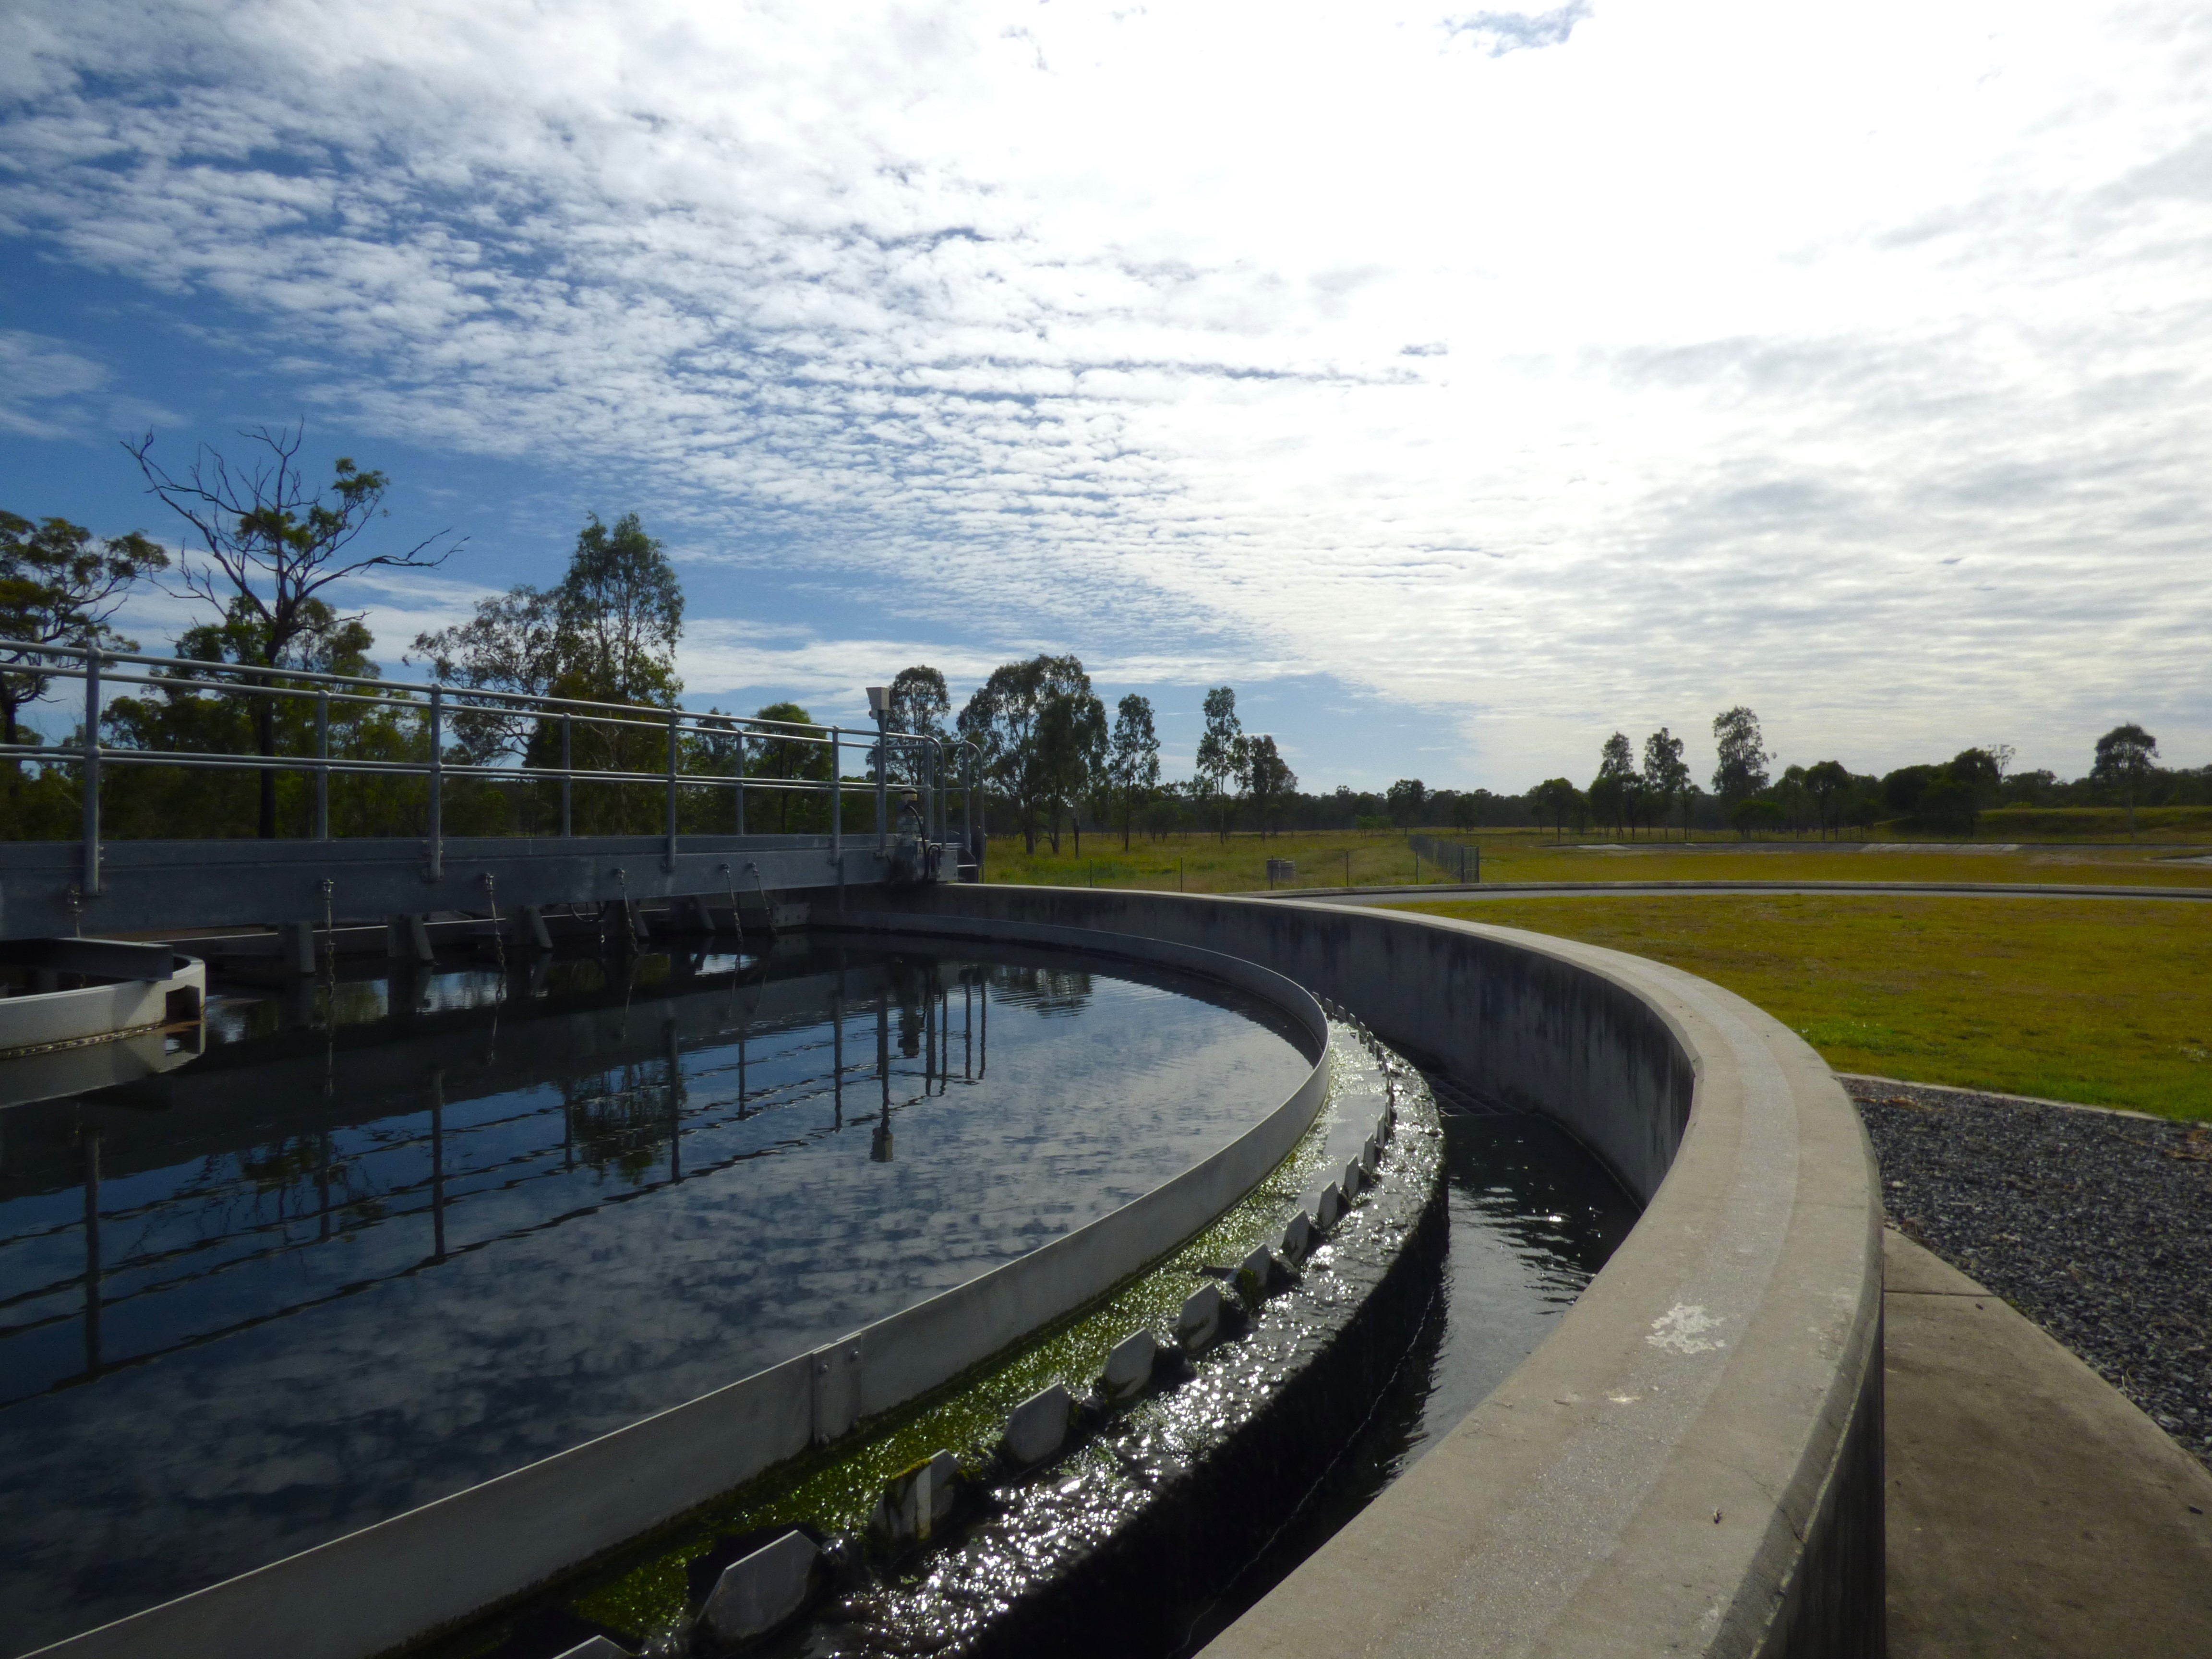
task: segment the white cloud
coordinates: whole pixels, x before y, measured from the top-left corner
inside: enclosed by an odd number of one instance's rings
[[[1033,639],[1195,682],[1224,664],[1279,664],[1448,711],[1498,783],[1542,775],[1616,725],[1699,729],[1713,708],[1751,701],[1786,750],[1818,744],[1864,764],[1990,736],[2070,769],[2087,732],[2140,715],[2183,754],[2212,743],[2203,657],[2212,601],[2205,575],[2212,140],[2204,19],[2127,8],[1662,5],[1514,13],[1281,8],[304,3],[155,7],[28,0],[0,21],[0,225],[70,259],[270,319],[298,374],[359,421],[488,455],[566,452],[643,472],[683,501],[695,556],[896,590],[913,629],[986,665]],[[883,641],[774,640],[702,618],[685,665],[695,684],[844,686]]]

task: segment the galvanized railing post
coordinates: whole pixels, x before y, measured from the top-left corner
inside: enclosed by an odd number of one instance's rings
[[[879,855],[887,854],[889,833],[888,796],[888,757],[889,714],[887,709],[878,716],[878,734],[875,750],[876,836]]]
[[[572,738],[573,716],[565,711],[561,717],[560,835],[566,838],[572,835]]]
[[[668,717],[665,819],[665,868],[672,873],[677,867],[678,839],[678,781],[680,754],[681,714],[679,708],[671,708]]]
[[[430,751],[428,770],[428,807],[429,872],[432,879],[442,878],[442,688],[433,686],[430,692],[429,712]]]
[[[315,781],[315,839],[329,840],[329,701],[327,690],[321,690],[317,692],[316,727],[318,766]]]
[[[842,858],[842,728],[832,726],[831,730],[830,751],[830,774],[833,788],[830,820],[831,858],[834,865]]]
[[[82,866],[81,883],[83,898],[97,896],[100,891],[100,763],[99,736],[101,712],[100,679],[100,655],[95,648],[86,658],[84,721],[82,754]]]

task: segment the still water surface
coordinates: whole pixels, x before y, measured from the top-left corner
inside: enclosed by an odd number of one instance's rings
[[[9,1610],[0,1650],[14,1654],[394,1514],[702,1393],[997,1266],[1125,1203],[1221,1146],[1291,1092],[1311,1065],[1300,1037],[1272,1012],[1198,978],[1016,949],[952,956],[787,947],[774,958],[538,964],[537,981],[488,969],[338,986],[337,1017],[260,997],[218,1004],[205,1059],[125,1095],[14,1109],[0,1117],[0,1605]]]

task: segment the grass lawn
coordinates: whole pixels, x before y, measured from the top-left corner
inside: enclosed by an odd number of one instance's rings
[[[1866,851],[1851,843],[1744,847],[1735,842],[1640,842],[1626,848],[1554,844],[1547,835],[1490,831],[1460,836],[1433,830],[1440,838],[1468,840],[1480,846],[1485,881],[1819,880],[1975,881],[2212,886],[2212,862],[2192,862],[2212,849],[2156,846],[2001,851],[1975,847],[1895,852]],[[1405,884],[1414,879],[1414,860],[1405,837],[1394,832],[1328,832],[1259,836],[1242,832],[1225,842],[1200,833],[1156,841],[1138,837],[1124,854],[1118,836],[1089,833],[1079,859],[1069,836],[1058,855],[1043,842],[1032,857],[1014,837],[994,838],[985,861],[988,881],[1150,888],[1197,892],[1243,892],[1266,889],[1266,860],[1286,857],[1297,866],[1293,887]],[[1434,867],[1423,862],[1422,880],[1441,879]]]
[[[1740,994],[1794,1028],[1838,1069],[2140,1109],[2181,1118],[2212,1118],[2212,915],[2195,903],[2019,898],[1692,895],[1420,902],[1402,907],[1574,939],[1673,963]]]

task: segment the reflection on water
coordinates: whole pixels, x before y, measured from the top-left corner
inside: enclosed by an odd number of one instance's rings
[[[774,959],[558,963],[344,982],[214,1004],[210,1054],[193,1066],[94,1101],[49,1103],[0,1114],[0,1601],[11,1613],[0,1650],[16,1652],[422,1503],[696,1395],[962,1281],[1125,1203],[1222,1144],[1291,1092],[1310,1063],[1275,1017],[1209,983],[1118,963],[1107,973],[1032,951],[956,957],[790,948]]]

